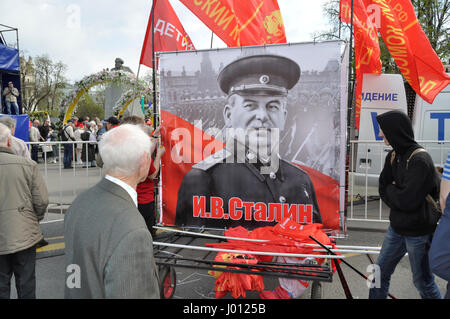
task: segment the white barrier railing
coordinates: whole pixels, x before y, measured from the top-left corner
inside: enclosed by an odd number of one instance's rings
[[[350,163],[348,183],[348,191],[347,220],[377,222],[389,222],[389,209],[382,201],[379,197],[378,186],[378,178],[384,165],[387,153],[391,150],[391,147],[387,146],[381,141],[363,141],[353,140],[349,142],[351,147],[350,154]],[[450,141],[421,140],[417,142],[428,151],[434,160],[435,166],[443,167],[450,149]]]
[[[77,195],[97,183],[102,178],[102,170],[99,166],[89,167],[89,162],[79,163],[77,160],[83,149],[88,154],[89,145],[96,145],[96,142],[84,141],[56,141],[54,142],[28,142],[30,154],[33,152],[32,148],[38,147],[37,151],[39,167],[46,183],[49,195],[49,205],[45,216],[41,223],[42,224],[64,221],[64,212],[70,205]],[[64,169],[64,145],[69,145],[72,149],[72,168],[68,169]],[[48,146],[53,152],[44,152]],[[81,148],[76,146],[81,144]]]

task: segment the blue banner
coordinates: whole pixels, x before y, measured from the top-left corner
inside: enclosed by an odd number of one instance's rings
[[[17,120],[17,122],[14,136],[26,142],[30,141],[29,140],[29,116],[28,114],[24,114],[22,115],[8,115],[13,118]],[[5,116],[9,116],[7,115],[0,114],[0,117]]]
[[[19,72],[19,54],[18,50],[10,47],[8,47],[2,44],[0,44],[0,70],[10,71],[15,72]]]

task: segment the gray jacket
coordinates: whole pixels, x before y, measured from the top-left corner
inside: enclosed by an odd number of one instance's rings
[[[25,142],[22,140],[14,136],[12,136],[12,143],[11,148],[14,154],[18,155],[19,156],[25,157],[29,159],[31,159],[31,156],[27,146]]]
[[[36,163],[30,159],[15,155],[10,148],[0,147],[0,183],[2,190],[0,193],[0,255],[9,254],[24,250],[34,245],[43,238],[42,234],[40,230],[39,222],[44,216],[48,203],[48,193],[47,188],[38,167]]]
[[[98,184],[78,196],[74,201],[65,216],[65,242],[66,268],[71,265],[78,266],[80,278],[80,286],[76,285],[75,271],[66,273],[65,298],[160,298],[157,270],[153,255],[153,244],[151,235],[147,228],[144,220],[128,193],[120,186],[104,178]]]
[[[19,91],[14,86],[12,89],[8,87],[5,87],[3,91],[3,95],[5,96],[5,101],[10,102],[17,102],[17,98],[19,95]]]

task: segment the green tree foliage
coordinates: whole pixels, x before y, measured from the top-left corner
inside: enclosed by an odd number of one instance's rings
[[[435,50],[438,56],[442,59],[446,59],[450,58],[450,44],[449,40],[450,38],[449,34],[450,28],[450,0],[411,0],[412,3],[415,9],[420,23],[429,40],[431,45]]]
[[[83,118],[90,117],[88,118],[93,119],[96,117],[103,119],[104,117],[104,111],[103,107],[98,104],[97,105],[89,94],[85,94],[80,100],[77,107],[75,114],[78,118]]]

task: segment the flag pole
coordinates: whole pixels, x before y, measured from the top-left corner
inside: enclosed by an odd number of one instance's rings
[[[141,65],[139,62],[136,78],[136,83],[139,78],[140,71]]]
[[[212,50],[213,46],[213,40],[214,32],[211,32],[211,42],[210,47]]]
[[[153,94],[152,93],[153,101],[153,126],[155,130],[157,126],[156,124],[157,118],[156,97],[156,72],[155,68],[156,68],[155,54],[154,33],[155,8],[155,4],[157,0],[153,0],[151,13],[152,15],[152,24],[151,28],[152,36],[152,80],[153,90],[152,88]],[[158,125],[159,123],[159,118],[158,120]]]
[[[353,54],[352,56],[353,48],[353,26],[354,6],[354,0],[352,0],[351,3],[351,10],[350,31],[350,39],[349,43],[350,47],[349,56],[349,63],[348,80],[349,84],[352,83],[352,75],[353,65],[352,67],[353,59]],[[348,101],[349,110],[351,110],[352,103],[352,99],[349,98]],[[349,85],[349,94],[353,94],[353,89],[352,85]]]
[[[159,125],[159,116],[157,116],[156,99],[156,67],[155,52],[154,33],[155,11],[155,5],[157,0],[152,0],[152,8],[151,13],[152,19],[151,23],[152,23],[151,27],[152,43],[152,83],[153,89],[152,87],[153,95],[152,93],[153,103],[153,129],[155,130]],[[158,198],[160,202],[162,198],[159,195],[159,183],[154,183],[154,192],[156,203],[154,206],[154,211],[155,221],[158,214]],[[160,211],[160,216],[162,216],[162,211]],[[158,124],[157,126],[157,122],[158,120]]]
[[[352,57],[353,45],[353,26],[354,4],[354,0],[351,0],[351,6],[350,29],[349,52],[348,80],[348,84],[347,118],[348,123],[347,128],[346,163],[346,169],[348,173],[346,174],[345,183],[346,202],[348,202],[349,190],[349,184],[348,179],[350,168],[354,164],[349,162],[354,158],[350,155],[351,150],[352,122],[351,120],[353,99],[354,84],[352,81],[352,65],[353,61]],[[347,205],[345,205],[344,212],[344,216],[347,216]],[[346,227],[344,227],[344,233],[346,233]]]

